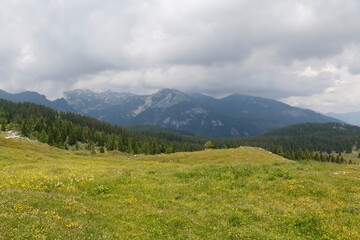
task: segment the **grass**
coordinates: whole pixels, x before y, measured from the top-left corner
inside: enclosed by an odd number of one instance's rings
[[[0,135],[0,239],[360,239],[359,215],[360,205],[360,165],[344,165],[306,161],[298,162],[289,161],[261,149],[247,147],[225,150],[209,150],[201,152],[150,156],[133,156],[116,152],[94,155],[85,151],[67,151],[21,140],[5,139]]]
[[[353,148],[351,153],[342,153],[342,154],[347,161],[351,160],[353,162],[351,163],[360,164],[360,160],[359,156],[360,150],[359,150],[355,148]]]

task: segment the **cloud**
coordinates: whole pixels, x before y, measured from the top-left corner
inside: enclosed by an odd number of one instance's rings
[[[360,104],[360,99],[357,97],[360,91],[360,75],[353,75],[347,67],[337,68],[334,66],[327,66],[329,67],[313,71],[320,73],[330,71],[336,76],[337,76],[327,88],[320,92],[313,94],[309,96],[291,96],[280,100],[292,105],[316,110],[325,113],[329,112],[346,113],[344,112],[358,111]]]
[[[348,101],[349,110],[359,108],[356,93],[360,68],[360,3],[355,0],[344,1],[334,0],[297,0],[293,1],[237,0],[185,0],[181,1],[169,0],[106,0],[53,0],[49,1],[31,0],[26,1],[14,0],[10,1],[0,0],[0,35],[5,37],[0,38],[0,88],[12,92],[35,90],[53,98],[62,96],[63,91],[76,88],[108,88],[114,90],[141,93],[149,93],[163,87],[176,88],[185,91],[197,91],[215,96],[222,96],[233,93],[242,93],[278,99],[294,104],[320,110],[338,108],[347,102],[330,99],[334,92]],[[352,94],[343,94],[345,89]]]

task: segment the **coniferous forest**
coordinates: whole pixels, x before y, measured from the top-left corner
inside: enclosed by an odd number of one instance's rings
[[[136,154],[142,153],[147,154],[169,153],[183,151],[194,151],[203,149],[203,144],[187,137],[171,133],[143,134],[132,131],[87,117],[76,114],[53,110],[47,107],[30,103],[15,103],[3,100],[0,100],[0,123],[3,130],[19,129],[23,136],[39,140],[41,142],[61,148],[67,148],[71,146],[78,148],[83,144],[88,149],[94,151],[97,149],[102,152],[106,149],[110,151],[115,150]]]
[[[272,131],[257,137],[241,138],[221,138],[211,139],[207,137],[180,134],[179,132],[155,127],[138,126],[131,130],[77,114],[67,112],[57,111],[44,106],[31,103],[16,103],[0,99],[0,120],[1,130],[18,130],[24,136],[62,149],[80,149],[85,148],[94,152],[102,152],[116,150],[133,154],[150,154],[169,153],[185,151],[196,151],[206,149],[210,140],[212,148],[232,148],[242,146],[253,146],[263,148],[289,159],[296,160],[310,159],[320,161],[342,163],[346,161],[341,154],[345,152],[349,153],[360,141],[360,127],[353,126],[340,123],[307,123],[294,125]]]

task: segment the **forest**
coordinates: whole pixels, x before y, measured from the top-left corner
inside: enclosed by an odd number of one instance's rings
[[[74,147],[77,149],[83,147],[92,151],[100,151],[100,152],[117,150],[134,154],[142,153],[147,154],[169,153],[183,151],[195,151],[203,149],[203,144],[187,137],[172,133],[141,134],[121,127],[112,125],[89,117],[82,116],[77,114],[53,110],[47,107],[31,103],[15,103],[8,101],[0,100],[0,122],[2,130],[19,130],[23,136],[60,148],[68,149],[70,147]]]
[[[54,110],[44,106],[31,103],[16,103],[0,99],[0,123],[2,131],[17,130],[24,136],[59,148],[76,150],[85,148],[95,153],[116,150],[133,154],[152,154],[197,151],[207,148],[235,148],[241,146],[249,146],[260,147],[289,159],[296,160],[310,159],[320,161],[342,163],[347,161],[342,157],[343,152],[349,153],[360,141],[360,127],[338,123],[305,123],[290,126],[269,132],[260,136],[244,138],[215,138],[211,139],[207,137],[189,135],[184,135],[176,131],[163,128],[146,126],[139,126],[129,129],[104,122],[88,117],[72,113]]]

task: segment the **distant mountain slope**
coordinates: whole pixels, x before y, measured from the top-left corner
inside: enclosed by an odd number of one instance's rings
[[[322,122],[331,120],[334,121],[334,119],[330,119],[321,114],[317,114],[313,111],[290,106],[284,103],[275,100],[237,94],[234,94],[227,97],[213,101],[209,101],[208,97],[204,98],[197,95],[197,100],[209,108],[213,108],[222,113],[228,116],[245,119],[254,120],[260,119],[262,120],[279,122],[286,125],[305,122]]]
[[[73,91],[65,92],[64,94],[67,102],[78,112],[84,114],[90,114],[93,112],[97,112],[102,110],[111,108],[118,105],[126,105],[130,101],[131,101],[133,97],[140,98],[139,96],[129,93],[119,93],[111,91],[101,92],[103,93],[98,93],[88,90],[84,90],[78,89]]]
[[[57,99],[53,101],[48,100],[45,96],[40,94],[36,92],[32,92],[28,91],[15,94],[8,93],[2,90],[0,90],[0,99],[3,99],[15,102],[30,102],[43,105],[57,110],[61,110],[71,112],[75,112],[74,108],[70,106],[64,98]]]
[[[285,151],[308,150],[311,151],[320,151],[329,152],[334,151],[341,152],[346,151],[351,153],[353,146],[357,145],[359,148],[360,138],[360,127],[341,123],[301,123],[303,124],[298,124],[271,131],[264,134],[247,140],[250,144],[252,142],[260,146],[270,149],[276,148],[278,146],[282,146]]]
[[[360,112],[347,112],[349,113],[344,113],[340,114],[336,113],[326,113],[325,115],[335,118],[339,119],[345,122],[353,125],[360,126]]]
[[[27,102],[25,103],[17,103],[0,99],[0,127],[1,131],[12,130],[18,130],[22,135],[50,145],[62,148],[75,147],[79,145],[86,145],[87,149],[93,150],[100,148],[111,150],[117,150],[136,154],[141,153],[151,154],[177,152],[178,151],[189,151],[202,150],[204,142],[200,139],[190,136],[184,136],[174,132],[149,132],[145,133],[132,131],[121,127],[112,125],[89,117],[67,112],[57,111],[45,106]]]
[[[238,137],[255,136],[271,130],[293,124],[305,122],[339,122],[339,120],[319,114],[313,111],[293,107],[283,103],[273,100],[257,97],[236,94],[220,99],[216,99],[212,97],[199,94],[187,94],[177,90],[169,89],[163,89],[151,95],[137,95],[126,93],[117,93],[110,91],[101,93],[97,93],[87,90],[77,90],[66,92],[65,97],[68,103],[80,113],[105,121],[118,125],[155,125],[180,130],[192,132],[197,135],[201,135],[213,137]]]
[[[183,135],[188,136],[194,136],[194,134],[193,133],[182,130],[179,130],[161,127],[162,126],[146,125],[129,125],[127,126],[123,126],[126,128],[133,131],[141,132],[158,133],[158,132],[165,133],[174,133]]]
[[[215,98],[197,93],[189,94],[174,89],[163,89],[151,95],[139,95],[109,91],[99,93],[88,90],[73,90],[64,93],[65,97],[51,102],[46,97],[35,92],[27,92],[12,94],[0,90],[0,98],[16,102],[31,102],[47,106],[57,110],[62,110],[81,114],[117,125],[154,125],[177,130],[190,132],[196,135],[214,137],[241,137],[256,136],[271,130],[294,124],[306,122],[340,122],[340,120],[322,115],[313,111],[294,107],[274,100],[257,97],[236,94],[220,99]]]

